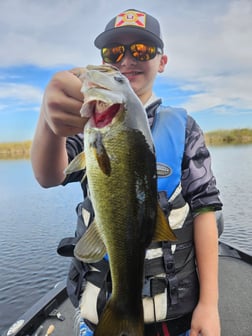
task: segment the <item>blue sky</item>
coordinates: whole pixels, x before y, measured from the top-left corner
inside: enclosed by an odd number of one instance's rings
[[[165,48],[169,61],[165,72],[156,79],[155,93],[162,98],[166,105],[185,107],[205,131],[235,128],[252,127],[252,0],[214,0],[210,1],[190,0],[158,0],[154,1],[144,0],[109,0],[53,0],[36,1],[30,0],[1,0],[0,6],[0,142],[31,140],[34,134],[44,90],[54,72],[78,66],[85,66],[89,64],[100,64],[99,51],[93,46],[93,40],[104,28],[108,20],[125,9],[136,8],[151,13],[160,20]]]

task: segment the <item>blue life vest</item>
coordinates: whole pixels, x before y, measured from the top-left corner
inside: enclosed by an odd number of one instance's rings
[[[167,198],[171,197],[181,180],[181,166],[183,157],[185,142],[185,133],[187,117],[187,111],[181,108],[162,107],[162,106],[157,109],[154,122],[152,129],[152,134],[154,142],[157,161],[157,169],[161,164],[161,168],[167,168],[167,171],[164,170],[164,176],[158,176],[158,191],[165,191],[167,195]]]

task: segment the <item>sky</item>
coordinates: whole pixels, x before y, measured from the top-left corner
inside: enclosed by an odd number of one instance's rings
[[[0,142],[32,140],[39,115],[44,89],[55,72],[75,67],[101,63],[99,50],[95,48],[93,42],[97,35],[101,33],[109,20],[124,10],[132,8],[145,11],[159,19],[166,52],[169,60],[165,72],[157,77],[154,89],[156,95],[162,97],[164,105],[186,108],[188,112],[199,124],[204,132],[221,129],[244,128],[252,128],[252,0],[213,0],[209,1],[195,0],[47,0],[40,1],[32,0],[0,0]]]

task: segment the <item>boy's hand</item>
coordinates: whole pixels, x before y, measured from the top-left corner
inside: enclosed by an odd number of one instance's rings
[[[194,311],[193,314],[190,333],[190,336],[220,336],[220,322],[218,310],[218,307],[214,305],[213,306],[209,305],[206,305],[199,302]]]
[[[42,112],[49,127],[55,135],[64,137],[83,132],[84,126],[87,121],[86,118],[81,117],[80,112],[84,97],[80,91],[81,87],[81,82],[77,76],[83,71],[83,68],[76,68],[69,71],[64,71],[56,73],[52,78],[45,91],[42,107]]]

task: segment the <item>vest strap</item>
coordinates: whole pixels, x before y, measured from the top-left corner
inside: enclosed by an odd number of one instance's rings
[[[166,216],[167,217],[168,217],[172,209],[172,203],[171,203],[168,201],[166,191],[159,191],[158,194],[158,200],[161,207],[161,208]]]
[[[169,297],[171,305],[174,305],[178,303],[178,280],[175,271],[175,263],[173,254],[171,252],[171,244],[167,242],[163,242],[162,245],[163,245],[163,249],[164,265],[166,276],[166,282],[168,286],[168,289],[167,294]]]
[[[153,297],[158,294],[164,293],[167,285],[166,281],[164,277],[156,277],[154,278],[148,278],[150,279],[145,278],[143,286],[142,295],[144,297]]]
[[[100,290],[97,299],[97,313],[100,318],[100,316],[104,308],[105,303],[106,303],[108,298],[108,294],[112,292],[112,283],[110,277],[110,270],[108,261],[107,261],[103,259],[97,263],[93,264],[94,267],[98,269],[98,271],[91,271],[87,274],[86,279],[86,281],[88,281],[100,288]]]
[[[74,253],[74,249],[76,244],[78,240],[76,237],[66,237],[61,240],[57,248],[57,253],[62,256],[67,257],[73,257]]]
[[[88,264],[81,263],[80,261],[74,258],[73,257],[70,267],[67,279],[67,292],[70,299],[75,308],[79,306],[79,299],[82,289],[83,280],[88,272],[89,268]]]

